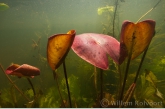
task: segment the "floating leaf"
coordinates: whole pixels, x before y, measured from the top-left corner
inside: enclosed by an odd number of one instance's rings
[[[146,48],[149,44],[151,40],[154,35],[155,29],[155,21],[151,20],[147,20],[140,22],[136,24],[135,24],[132,22],[128,21],[124,21],[123,26],[122,24],[121,34],[120,38],[121,48],[125,48],[128,53],[128,54],[132,55],[131,58],[132,60],[141,54]]]
[[[47,59],[50,66],[52,70],[54,70],[58,68],[61,64],[65,58],[70,49],[71,46],[74,39],[76,33],[75,30],[71,30],[66,34],[57,34],[52,36],[48,39],[47,50]]]
[[[88,33],[83,33],[85,34],[76,35],[76,36],[73,43],[72,48],[75,53],[80,57],[91,64],[95,66],[105,70],[108,69],[108,59],[107,54],[109,54],[112,59],[117,63],[119,63],[119,47],[120,49],[119,43],[116,39],[110,36],[102,34]]]

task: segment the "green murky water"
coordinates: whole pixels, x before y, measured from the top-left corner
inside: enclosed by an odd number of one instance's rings
[[[114,37],[119,40],[121,26],[124,20],[135,22],[148,11],[152,9],[146,16],[141,19],[141,20],[151,19],[156,21],[156,26],[155,28],[156,32],[154,37],[152,40],[141,70],[137,87],[137,89],[147,93],[139,98],[140,94],[135,90],[133,97],[133,101],[139,100],[139,103],[143,101],[142,105],[135,105],[131,107],[153,107],[153,105],[144,105],[144,101],[148,103],[157,103],[155,107],[164,107],[164,99],[157,95],[163,94],[161,96],[165,95],[165,54],[164,46],[165,44],[165,35],[164,31],[165,25],[165,1],[161,0],[159,4],[155,7],[154,7],[160,0],[87,0],[13,0],[0,0],[0,3],[4,3],[8,5],[8,9],[0,11],[0,64],[6,69],[11,63],[22,64],[27,64],[38,67],[42,74],[31,79],[37,94],[35,99],[32,90],[26,78],[20,78],[13,76],[9,76],[12,80],[31,101],[34,100],[36,101],[29,103],[10,83],[1,69],[0,72],[0,107],[63,107],[57,88],[57,84],[53,77],[52,71],[47,62],[46,55],[47,44],[48,38],[54,34],[65,33],[72,29],[76,29],[76,34],[87,33],[96,33],[112,35],[113,31],[113,20],[115,11],[116,3],[118,1],[115,23]],[[100,70],[97,68],[97,79],[94,75],[95,70],[94,66],[79,58],[71,49],[66,58],[66,67],[68,75],[68,78],[72,101],[72,107],[100,107],[99,97],[100,89]],[[117,71],[117,67],[113,61],[109,57],[109,70],[103,72],[103,86],[104,98],[110,102],[110,100],[115,101],[119,83],[119,75]],[[142,89],[141,83],[145,69],[151,70],[156,77],[156,87],[160,91],[147,92],[147,89]],[[57,74],[59,85],[63,98],[66,103],[67,107],[69,107],[67,92],[65,82],[63,67],[61,65],[57,70]],[[128,76],[130,79],[127,80],[128,84],[126,87],[128,89],[137,70],[141,57],[141,55],[131,62]],[[125,65],[122,65],[121,70],[124,70]],[[150,88],[153,84],[145,85]],[[103,107],[108,107],[108,105],[104,105]],[[158,103],[162,103],[162,105],[158,105]]]

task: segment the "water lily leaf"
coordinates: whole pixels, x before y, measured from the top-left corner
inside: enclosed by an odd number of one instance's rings
[[[107,54],[109,54],[112,59],[117,63],[119,63],[119,53],[120,45],[118,41],[114,38],[110,36],[102,34],[88,33],[83,33],[85,34],[76,35],[76,36],[72,45],[72,48],[75,53],[80,57],[91,64],[99,68],[106,70],[108,69],[108,59]]]
[[[76,33],[75,30],[71,30],[66,34],[57,34],[52,36],[48,39],[47,48],[47,59],[50,66],[52,70],[54,70],[58,68],[61,64],[65,58],[69,51],[74,39]]]
[[[151,40],[154,35],[155,29],[155,21],[151,20],[144,20],[146,21],[139,22],[135,24],[135,23],[128,21],[124,21],[123,26],[122,24],[121,34],[120,38],[121,48],[125,48],[128,53],[132,55],[131,58],[132,60],[141,54],[146,48],[149,44]]]
[[[11,65],[7,68],[5,72],[6,72],[6,74],[10,75],[14,75],[20,77],[29,77],[33,78],[35,76],[40,75],[40,70],[36,67],[26,64],[19,65],[17,64],[13,64]]]

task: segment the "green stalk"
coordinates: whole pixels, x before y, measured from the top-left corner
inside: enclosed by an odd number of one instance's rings
[[[17,103],[17,102],[14,90],[14,86],[12,86],[10,91],[13,102],[14,106],[14,108],[18,108]]]
[[[121,91],[120,98],[120,103],[122,100],[124,91],[127,78],[129,67],[131,59],[131,55],[132,56],[131,54],[128,58],[127,64],[126,68],[125,73],[123,84]]]
[[[69,86],[68,82],[66,69],[65,60],[63,62],[63,66],[64,72],[66,83],[68,95],[69,98],[70,108],[72,108],[71,98],[70,93]]]
[[[118,70],[117,68],[117,70],[119,74],[119,81],[118,86],[118,90],[116,96],[117,94],[116,98],[117,100],[121,99],[118,97],[120,97],[120,93],[121,89],[120,89],[122,85],[122,78],[120,65],[117,65]],[[118,105],[118,104],[117,103],[117,105]]]
[[[159,4],[161,0],[159,0],[155,6],[149,10],[143,15],[140,17],[136,23],[138,22],[150,12]]]
[[[104,70],[100,69],[100,102],[103,98],[103,71]],[[102,107],[100,103],[100,109]]]
[[[141,67],[145,57],[148,50],[148,46],[147,48],[143,54],[142,58],[137,71],[134,81],[134,83],[136,83],[138,76],[140,72]]]
[[[124,79],[123,84],[121,91],[120,97],[119,101],[120,99],[120,103],[122,100],[124,91],[127,78],[129,68],[132,55],[133,45],[134,45],[134,41],[135,37],[133,32],[132,41],[131,47],[128,57],[127,66],[126,67]]]
[[[115,8],[113,21],[113,38],[115,35],[115,21],[117,9],[118,4],[118,0],[117,0],[115,4]]]
[[[4,73],[9,81],[15,88],[16,89],[17,89],[20,94],[28,101],[30,102],[30,99],[26,97],[23,93],[17,86],[17,85],[14,84],[14,83],[5,72],[5,71],[1,64],[0,63],[0,67],[1,69]]]
[[[54,69],[53,72],[54,80],[56,80],[57,88],[62,102],[64,107],[66,108],[64,101],[62,97],[61,90],[60,92],[59,84],[57,78],[58,80],[56,72],[55,71]]]
[[[140,70],[142,66],[144,59],[148,50],[148,48],[150,44],[151,43],[149,43],[146,49],[143,54],[142,58],[137,71],[134,81],[133,86],[131,84],[130,90],[128,94],[125,95],[127,96],[123,99],[124,101],[122,102],[125,102],[126,97],[128,99],[126,101],[128,102],[132,96],[135,88],[138,76],[140,72]],[[122,99],[123,98],[119,99],[122,100]],[[154,35],[153,34],[153,36],[154,36]],[[130,91],[131,91],[131,92],[130,93]]]
[[[136,84],[134,83],[133,82],[127,91],[124,97],[122,102],[126,103],[129,102],[129,101],[131,98],[133,94]],[[125,106],[121,105],[120,104],[119,108],[123,108]]]
[[[34,96],[35,98],[36,93],[33,85],[30,79],[28,77],[27,79],[33,91]]]

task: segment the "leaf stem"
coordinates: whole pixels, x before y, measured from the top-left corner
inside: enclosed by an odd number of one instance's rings
[[[0,67],[1,69],[4,73],[9,81],[15,88],[16,89],[17,89],[20,94],[28,101],[30,102],[30,99],[26,97],[23,93],[17,86],[17,85],[14,84],[14,83],[5,72],[5,71],[1,64],[0,63]]]
[[[65,61],[64,59],[63,64],[64,72],[66,83],[68,94],[70,106],[71,109],[72,107],[71,98],[70,93],[69,86],[68,82],[66,69]]]
[[[103,71],[104,70],[100,69],[100,89],[101,87],[100,92],[100,102],[103,98]],[[100,103],[100,109],[102,107]]]
[[[33,91],[34,96],[35,98],[36,93],[33,85],[30,79],[28,77],[27,79]]]

